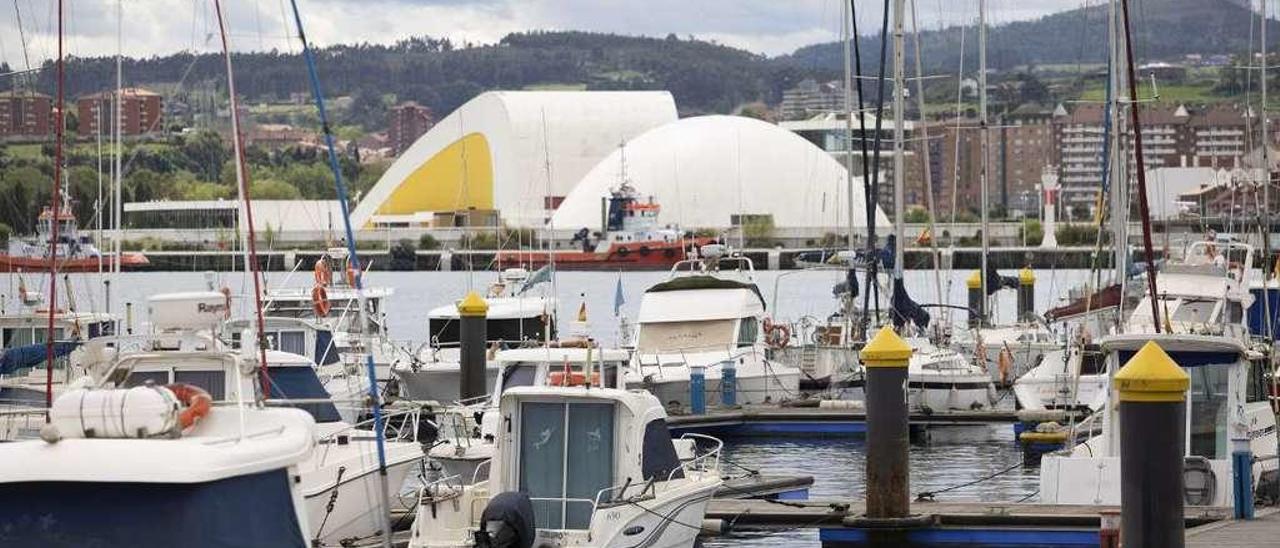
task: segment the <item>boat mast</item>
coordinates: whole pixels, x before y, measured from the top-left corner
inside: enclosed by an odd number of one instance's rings
[[[1157,287],[1156,270],[1151,232],[1144,157],[1142,146],[1142,130],[1140,121],[1137,85],[1136,81],[1129,11],[1129,0],[1120,0],[1122,8],[1125,52],[1130,100],[1130,115],[1134,141],[1134,155],[1136,163],[1137,187],[1141,223],[1149,294],[1151,304],[1154,329],[1158,335],[1161,331]]]
[[[247,243],[244,250],[246,268],[253,280],[255,309],[257,328],[255,336],[260,358],[259,369],[263,400],[268,398],[270,393],[270,382],[266,357],[265,324],[262,301],[261,275],[257,261],[257,257],[248,170],[246,169],[231,55],[225,20],[220,0],[214,0],[226,69],[232,130],[233,151],[236,158],[235,165],[238,191],[243,209],[246,229],[242,234]]]
[[[1105,182],[1103,189],[1107,192],[1111,211],[1111,225],[1114,254],[1114,283],[1118,285],[1123,297],[1127,285],[1130,256],[1128,241],[1129,196],[1128,169],[1127,140],[1115,138],[1123,135],[1123,102],[1120,96],[1124,61],[1120,46],[1119,16],[1115,0],[1109,1],[1109,48],[1107,101],[1104,124],[1104,161],[1107,169],[1102,175]],[[1116,325],[1117,330],[1122,330],[1124,325],[1124,297],[1117,302]],[[1095,288],[1102,288],[1100,279]]]
[[[116,13],[116,39],[117,43],[116,64],[116,90],[117,98],[113,106],[114,125],[112,132],[114,154],[112,171],[113,191],[113,259],[111,267],[112,273],[111,287],[116,289],[116,296],[108,299],[108,313],[120,309],[113,301],[119,299],[118,295],[120,291],[119,278],[121,270],[122,248],[122,195],[123,175],[122,164],[123,146],[121,137],[122,115],[119,98],[122,94],[123,85],[122,72],[122,40],[123,0],[117,0]],[[121,332],[117,327],[115,334]]]
[[[334,177],[336,196],[341,208],[348,251],[352,263],[355,267],[354,287],[359,308],[362,342],[366,350],[370,349],[368,311],[357,247],[350,219],[347,188],[342,175],[334,142],[334,137],[328,122],[323,93],[321,89],[313,53],[306,37],[296,0],[290,0],[293,16],[307,66],[312,92],[316,103],[328,154],[330,168]],[[381,537],[382,547],[387,548],[391,547],[390,502],[384,432],[384,420],[372,354],[366,351],[365,360],[370,405],[374,420],[374,429],[379,467],[379,511],[384,533]]]
[[[1262,137],[1260,141],[1263,179],[1261,220],[1262,224],[1263,263],[1263,306],[1265,318],[1264,325],[1266,329],[1266,342],[1274,343],[1273,321],[1268,280],[1268,265],[1271,260],[1270,237],[1272,226],[1270,214],[1270,196],[1271,176],[1269,150],[1269,119],[1267,114],[1268,68],[1268,48],[1267,37],[1268,15],[1268,0],[1260,0],[1261,16],[1261,44],[1260,48],[1262,60],[1261,67],[1261,125]]]
[[[905,200],[904,181],[904,138],[905,78],[904,43],[904,22],[905,0],[894,0],[893,63],[894,95],[893,99],[894,129],[894,154],[893,158],[894,180],[894,199],[895,205],[894,218],[896,239],[893,276],[897,282],[903,280],[904,234],[904,204]],[[895,289],[901,285],[895,283]]]
[[[989,265],[988,261],[989,245],[989,198],[988,194],[989,146],[987,80],[987,37],[986,0],[979,0],[979,122],[981,150],[980,175],[979,179],[980,189],[981,232],[980,285],[982,295],[979,313],[980,319],[979,328],[989,324],[989,292],[987,274]]]
[[[921,142],[924,182],[926,205],[928,215],[926,229],[929,235],[929,244],[933,265],[934,282],[937,302],[941,303],[946,301],[943,290],[941,269],[943,265],[937,245],[935,221],[936,210],[933,189],[932,171],[929,167],[929,133],[925,118],[926,104],[924,89],[923,59],[917,13],[917,0],[911,0],[911,14],[913,38],[913,47],[915,51],[914,71],[916,80],[916,97],[918,106],[920,123],[919,132],[919,142]],[[943,315],[948,316],[950,309],[944,309]]]
[[[848,224],[847,250],[849,255],[849,261],[853,260],[856,245],[854,240],[856,223],[855,214],[853,167],[853,123],[852,118],[854,114],[851,95],[852,81],[851,27],[853,15],[851,0],[847,10],[842,8],[842,18],[843,65],[844,77],[843,104],[845,115],[845,157],[846,179],[846,201]],[[857,113],[861,119],[861,110]]]
[[[48,267],[50,274],[50,286],[47,316],[47,329],[45,333],[46,359],[46,407],[51,409],[53,396],[53,373],[55,354],[54,324],[57,306],[58,244],[59,235],[65,114],[64,29],[64,0],[57,0],[57,46],[56,79],[55,153],[51,197],[50,237],[49,246]]]

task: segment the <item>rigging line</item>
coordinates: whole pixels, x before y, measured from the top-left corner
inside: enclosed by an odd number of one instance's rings
[[[334,143],[334,138],[328,119],[313,53],[307,40],[296,0],[290,0],[291,5],[311,85],[322,127],[329,159],[330,168],[334,176],[335,191],[340,204],[349,255],[357,270],[354,280],[360,320],[363,326],[361,332],[362,337],[368,336],[368,310],[358,251],[350,218],[347,187],[342,176]],[[378,388],[372,353],[366,353],[365,357],[370,405],[373,416],[380,479],[379,486],[381,497],[379,504],[386,534],[382,535],[383,547],[391,547],[389,500],[385,442],[385,421],[381,406],[381,395]]]
[[[875,149],[872,153],[874,169],[866,163],[866,125],[864,116],[860,116],[860,126],[862,134],[860,141],[863,154],[864,190],[866,197],[865,203],[870,221],[868,225],[867,252],[870,256],[875,256],[876,232],[876,218],[875,213],[878,209],[881,136],[883,116],[885,80],[884,76],[887,53],[890,0],[884,0],[882,21],[880,37],[881,43],[878,73],[878,86],[874,143]],[[879,261],[873,259],[870,263],[867,271],[865,284],[872,289],[864,294],[863,303],[863,333],[867,331],[869,300],[873,300],[876,316],[880,316],[879,288],[876,282]],[[850,0],[853,25],[853,35],[857,36],[856,2]],[[860,48],[855,50],[856,72],[861,76]],[[862,87],[859,79],[858,87],[859,97],[859,111],[863,109]],[[860,40],[854,39],[855,48],[859,45]],[[868,180],[872,181],[868,187],[864,182]]]
[[[13,2],[16,20],[25,68],[27,72],[32,71],[27,40],[24,29],[19,1],[15,0]],[[31,82],[27,82],[29,88]]]
[[[921,77],[923,70],[923,53],[921,48],[920,33],[917,14],[917,0],[911,0],[911,18],[913,41],[915,52],[916,91],[919,111],[921,138],[923,144],[921,148],[924,164],[924,191],[928,216],[926,228],[930,235],[929,241],[930,253],[933,263],[933,269],[936,295],[936,299],[940,302],[944,300],[941,277],[941,261],[936,244],[935,210],[932,174],[929,158],[931,154],[928,141],[929,137],[926,116],[926,106],[923,81]]]
[[[257,331],[255,335],[260,358],[259,370],[263,398],[269,397],[270,389],[267,355],[267,342],[265,338],[265,321],[262,306],[262,286],[260,267],[258,260],[251,194],[250,174],[246,164],[234,79],[231,50],[226,32],[226,24],[220,0],[213,1],[221,38],[223,54],[225,58],[234,154],[236,158],[235,166],[238,185],[241,195],[247,235],[247,243],[245,251],[246,267],[253,282]]]
[[[1129,15],[1129,0],[1120,0],[1123,13],[1123,24],[1129,81],[1128,83],[1130,98],[1133,103],[1130,107],[1137,175],[1137,189],[1139,201],[1139,213],[1142,225],[1143,243],[1145,256],[1147,263],[1148,287],[1153,315],[1153,319],[1160,317],[1158,304],[1156,268],[1152,241],[1144,154],[1142,148],[1142,131],[1139,112],[1137,83],[1135,73],[1131,26]],[[1152,321],[1156,335],[1161,332],[1160,321]]]
[[[46,407],[51,409],[53,401],[54,336],[54,328],[57,303],[58,244],[60,219],[60,190],[61,186],[65,123],[65,66],[63,54],[63,0],[57,0],[58,25],[57,38],[58,57],[56,62],[57,108],[55,119],[55,154],[51,198],[51,236],[48,263],[50,274],[50,286],[46,336],[46,377],[45,381],[46,397]]]

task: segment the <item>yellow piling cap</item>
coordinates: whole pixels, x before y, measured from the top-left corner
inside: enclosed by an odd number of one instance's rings
[[[474,291],[470,291],[457,305],[457,309],[460,316],[467,317],[485,316],[489,308],[487,302]]]
[[[866,344],[860,352],[859,356],[865,367],[907,367],[909,360],[913,353],[913,349],[887,325],[880,329],[873,339]]]
[[[1183,402],[1190,383],[1189,375],[1154,341],[1149,341],[1122,367],[1115,377],[1116,384],[1121,402]]]
[[[980,271],[975,270],[971,276],[966,279],[966,284],[969,289],[977,289],[981,288],[982,282]]]
[[[1022,285],[1034,285],[1036,279],[1033,271],[1029,267],[1025,267],[1019,271],[1019,283]]]

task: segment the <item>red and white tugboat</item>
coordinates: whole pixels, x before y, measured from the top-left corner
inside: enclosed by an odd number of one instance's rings
[[[581,245],[581,251],[562,251],[554,253],[557,268],[568,270],[664,270],[687,257],[692,250],[716,240],[709,237],[693,237],[672,226],[659,227],[657,219],[661,206],[650,197],[644,200],[625,178],[619,188],[601,201],[607,201],[604,232],[595,234],[595,239],[586,227],[578,231],[571,243]],[[551,261],[547,254],[525,251],[500,251],[496,258],[499,267],[522,265],[537,268]]]
[[[69,204],[64,204],[58,211],[58,272],[90,272],[111,270],[116,259],[115,255],[101,252],[94,244],[91,235],[79,233],[78,224]],[[8,252],[0,254],[0,272],[47,272],[49,268],[49,253],[51,248],[53,215],[52,208],[45,206],[38,218],[36,236],[24,239],[16,238],[10,240]],[[142,253],[121,253],[121,269],[139,268],[149,264],[148,259]]]

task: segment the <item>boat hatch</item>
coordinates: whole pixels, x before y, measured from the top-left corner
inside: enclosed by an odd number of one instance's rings
[[[614,467],[615,403],[571,402],[524,402],[520,404],[518,476],[519,489],[529,495],[533,503],[536,522],[542,529],[588,529],[595,506],[597,494],[613,485]]]

